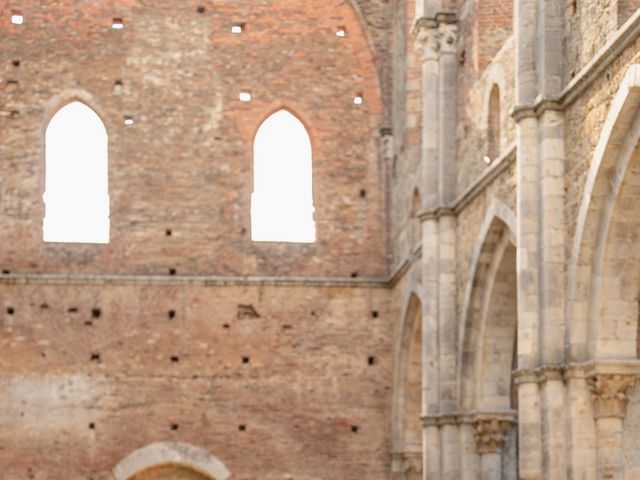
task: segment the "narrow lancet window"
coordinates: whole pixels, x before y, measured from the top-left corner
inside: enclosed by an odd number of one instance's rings
[[[498,85],[494,85],[491,90],[488,109],[487,142],[487,154],[491,161],[495,160],[500,154],[500,94]]]
[[[43,237],[45,242],[91,243],[109,243],[108,150],[108,138],[104,124],[92,109],[80,102],[72,102],[60,109],[51,120],[47,128],[45,138],[46,145],[45,160],[45,192],[43,196],[45,204],[45,216],[43,226]]]
[[[262,124],[257,133],[254,144],[254,189],[251,203],[252,241],[312,243],[316,240],[312,186],[312,151],[310,139],[305,126],[293,115],[285,110],[280,110],[272,115]]]

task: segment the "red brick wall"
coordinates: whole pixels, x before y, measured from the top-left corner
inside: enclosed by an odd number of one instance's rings
[[[392,333],[387,291],[378,284],[343,285],[317,282],[184,279],[200,275],[270,275],[304,277],[386,276],[385,188],[378,150],[379,130],[383,123],[384,52],[376,51],[387,35],[384,0],[361,1],[358,15],[349,2],[293,0],[168,1],[9,1],[0,11],[0,233],[0,329],[0,469],[8,480],[112,480],[110,470],[132,451],[155,441],[182,441],[204,448],[222,460],[238,480],[337,480],[386,479],[388,472]],[[48,119],[73,93],[82,96],[104,118],[109,134],[111,241],[107,246],[43,244],[44,132]],[[308,127],[314,147],[314,187],[318,241],[315,245],[253,244],[249,238],[253,135],[264,118],[283,105],[299,115]],[[25,25],[13,26],[8,21],[14,7],[25,16]],[[250,104],[238,102],[239,90],[247,88],[254,94]],[[228,33],[235,21],[247,24],[241,37]],[[43,278],[42,273],[85,274],[64,279]],[[113,17],[124,18],[124,31],[110,29]],[[342,40],[334,35],[337,26],[346,26],[349,35]],[[364,93],[364,105],[353,106],[355,94]],[[132,116],[137,124],[125,128],[123,116]]]
[[[173,268],[180,274],[267,274],[341,276],[376,276],[386,274],[384,235],[385,202],[378,148],[382,109],[380,86],[369,40],[351,3],[335,0],[317,3],[300,0],[236,0],[227,2],[73,1],[9,2],[0,15],[0,65],[2,78],[19,82],[17,88],[2,93],[5,112],[15,111],[14,116],[0,116],[0,179],[0,229],[3,233],[0,267],[9,271],[90,272],[165,274]],[[110,145],[111,243],[107,246],[73,246],[42,243],[44,168],[43,134],[47,119],[66,98],[58,95],[73,88],[85,91],[94,98],[90,104],[107,123]],[[253,135],[264,118],[281,106],[288,106],[306,122],[314,145],[314,190],[318,242],[314,245],[255,244],[250,241],[250,206]],[[18,7],[26,18],[22,26],[9,24],[10,9]],[[255,100],[248,104],[237,101],[238,93],[243,87],[252,91]],[[238,37],[228,33],[233,22],[246,22],[246,32]],[[112,17],[123,17],[125,30],[111,30]],[[347,26],[348,37],[340,40],[333,33],[338,25]],[[366,103],[354,107],[353,97],[362,91]],[[122,121],[125,114],[133,117],[137,124],[126,128]],[[115,81],[124,83],[120,95],[114,92]],[[203,14],[195,10],[200,4],[207,8]]]
[[[497,0],[476,0],[475,7],[474,43],[473,47],[474,51],[474,61],[476,68],[480,70],[484,69],[512,33],[513,29],[513,1]]]
[[[0,467],[3,479],[20,480],[85,479],[110,480],[109,471],[131,452],[154,441],[185,441],[210,452],[228,466],[235,480],[275,479],[318,480],[388,479],[392,330],[385,289],[300,286],[184,285],[176,282],[159,284],[23,285],[0,284]],[[92,309],[100,308],[100,318],[93,317]]]

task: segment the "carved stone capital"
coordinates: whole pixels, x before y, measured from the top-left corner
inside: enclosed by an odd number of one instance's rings
[[[449,53],[452,54],[457,54],[457,25],[454,23],[444,23],[431,19],[421,18],[416,21],[413,28],[414,40],[414,49],[421,57],[423,61],[428,60],[437,60],[440,55]]]
[[[592,396],[595,418],[612,417],[624,418],[626,413],[626,406],[628,402],[627,390],[634,385],[636,379],[635,375],[625,374],[596,374],[588,375],[587,380]]]
[[[586,380],[592,395],[595,418],[624,418],[626,414],[626,408],[628,401],[627,391],[635,384],[638,371],[640,365],[637,360],[626,361],[608,360],[598,360],[585,365]]]
[[[507,439],[508,433],[511,428],[516,422],[516,418],[515,413],[508,412],[495,412],[477,413],[474,417],[475,437],[477,448],[479,454],[492,453],[497,453],[501,451]]]
[[[439,27],[438,31],[440,42],[440,52],[444,53],[457,54],[457,40],[458,36],[457,31],[457,24],[448,24],[442,23]]]
[[[414,27],[414,51],[419,54],[423,61],[430,60],[437,60],[441,47],[440,40],[437,28],[432,28],[420,27],[416,30]]]

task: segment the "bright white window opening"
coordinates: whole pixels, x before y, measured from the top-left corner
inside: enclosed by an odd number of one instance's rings
[[[257,133],[254,144],[254,190],[251,203],[252,241],[314,243],[316,239],[312,186],[312,151],[310,139],[305,127],[295,116],[283,109],[272,115],[262,124]]]
[[[90,243],[109,243],[108,152],[108,138],[104,124],[95,112],[83,103],[73,102],[60,109],[51,120],[47,128],[45,137],[46,145],[46,181],[44,198],[45,206],[45,215],[43,227],[43,237],[46,242]]]
[[[22,25],[24,22],[24,17],[19,13],[13,13],[11,17],[11,20],[12,24],[17,25]]]

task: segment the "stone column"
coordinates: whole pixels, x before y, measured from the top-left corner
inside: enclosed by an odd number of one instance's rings
[[[439,428],[435,419],[426,415],[423,419],[423,441],[424,447],[423,470],[423,480],[441,480],[441,453]]]
[[[518,461],[519,467],[519,479],[524,480],[538,480],[542,478],[541,445],[541,419],[540,398],[539,377],[536,371],[525,371],[514,372],[518,395],[518,421],[519,455]]]
[[[460,451],[459,428],[458,420],[456,415],[446,415],[440,421],[440,430],[442,450],[442,480],[460,480]]]
[[[460,427],[461,462],[461,471],[460,480],[478,480],[479,464],[479,457],[477,451],[477,445],[475,436],[476,432],[474,423],[467,418],[465,421],[461,422]]]
[[[499,416],[494,417],[490,416],[484,416],[475,420],[475,435],[478,453],[480,456],[480,480],[502,480],[502,450],[507,439],[507,435],[512,425],[512,420]]]
[[[438,220],[433,213],[438,203],[437,173],[438,159],[438,60],[439,42],[436,29],[437,22],[423,17],[418,19],[414,25],[415,47],[421,57],[422,117],[422,145],[421,156],[423,195],[423,211],[420,215],[422,234],[422,273],[425,295],[423,306],[422,332],[423,357],[422,355],[423,375],[422,383],[423,436],[424,459],[423,474],[424,478],[437,480],[441,479],[440,460],[440,438],[437,425],[427,420],[428,416],[437,413],[439,407],[438,348],[438,335],[439,235]]]
[[[517,238],[518,356],[518,370],[529,371],[539,366],[540,290],[540,188],[540,174],[538,150],[538,122],[533,106],[538,94],[539,80],[538,76],[539,12],[539,0],[515,0],[516,80],[516,104],[513,115],[516,124],[517,146],[516,174],[517,178]],[[542,479],[540,397],[539,386],[536,375],[522,375],[518,378],[519,432],[520,451],[519,472],[521,480],[537,480]]]
[[[626,391],[635,384],[636,378],[635,374],[600,373],[596,371],[587,376],[588,385],[592,394],[592,398],[596,423],[597,469],[597,478],[604,480],[624,480],[624,462],[622,444],[623,422],[626,412],[626,407],[628,400]]]

